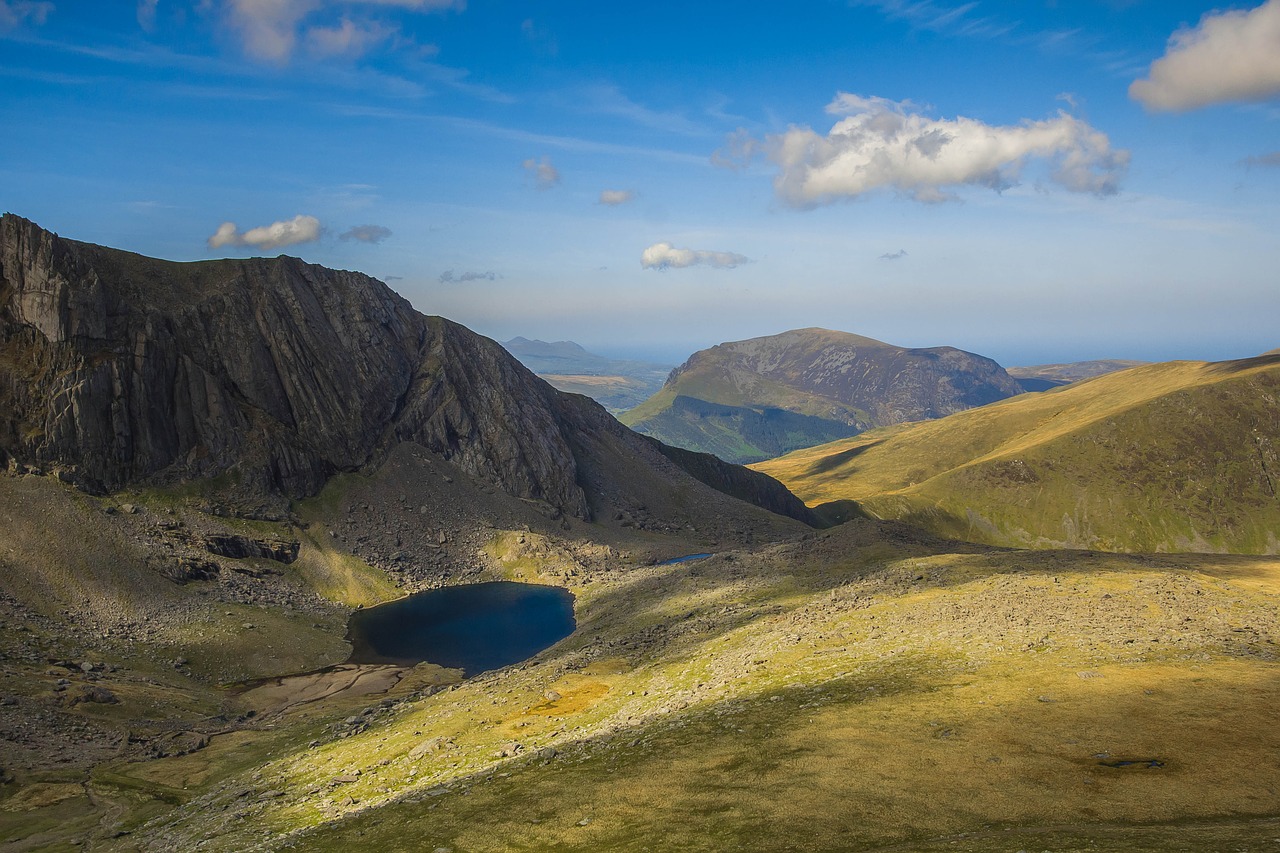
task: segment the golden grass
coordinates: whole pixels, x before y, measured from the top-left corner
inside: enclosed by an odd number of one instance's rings
[[[1078,547],[1126,551],[1179,551],[1273,553],[1277,551],[1274,467],[1277,442],[1275,392],[1280,370],[1268,362],[1219,364],[1173,362],[1129,369],[1039,394],[1024,395],[940,419],[866,433],[847,440],[803,450],[751,466],[778,479],[810,505],[851,499],[876,516],[902,519],[947,536],[1018,547]]]

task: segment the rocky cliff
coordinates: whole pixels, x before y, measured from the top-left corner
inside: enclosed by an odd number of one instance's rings
[[[696,353],[671,375],[660,394],[623,416],[623,421],[643,433],[689,449],[716,452],[733,462],[755,461],[880,426],[939,417],[1015,395],[1024,390],[994,360],[950,347],[908,349],[853,334],[812,328],[719,345]]]
[[[647,455],[653,451],[594,404],[565,397],[539,380],[495,343],[449,321],[420,314],[381,282],[359,273],[332,270],[288,258],[172,263],[61,238],[13,214],[0,218],[0,463],[51,470],[89,490],[114,490],[130,484],[221,478],[243,493],[296,497],[313,493],[333,474],[374,464],[399,442],[415,442],[507,492],[585,519],[593,513],[581,471],[584,433],[597,432]]]

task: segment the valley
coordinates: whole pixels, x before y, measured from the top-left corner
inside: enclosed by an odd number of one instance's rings
[[[8,215],[0,234],[0,774],[0,842],[13,851],[478,850],[1267,850],[1280,835],[1280,562],[1274,548],[1276,359],[1154,364],[875,430],[760,463],[755,471],[629,431],[592,401],[553,390],[486,337],[414,310],[376,279],[281,258],[174,264],[65,239]],[[573,632],[523,660],[481,672],[353,654],[352,614],[423,591],[502,581],[541,585],[572,596]],[[1002,385],[1013,380],[995,363],[966,353],[890,350],[900,377],[959,360]],[[807,330],[798,347],[837,334]]]

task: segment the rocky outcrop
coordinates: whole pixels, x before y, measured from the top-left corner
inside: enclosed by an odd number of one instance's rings
[[[296,541],[288,541],[265,539],[257,539],[241,535],[215,535],[206,537],[203,541],[204,548],[209,552],[216,555],[236,559],[256,558],[272,560],[286,564],[296,562],[300,549],[300,543]]]
[[[331,270],[288,257],[173,263],[61,238],[13,214],[0,218],[0,465],[54,473],[89,490],[113,491],[134,483],[161,484],[216,478],[223,490],[252,497],[268,494],[296,497],[313,494],[332,474],[377,464],[398,443],[414,442],[508,493],[583,519],[593,514],[581,467],[588,463],[599,475],[602,461],[584,458],[603,441],[668,462],[590,401],[560,394],[523,367],[497,344],[443,318],[423,316],[381,282],[359,273]]]

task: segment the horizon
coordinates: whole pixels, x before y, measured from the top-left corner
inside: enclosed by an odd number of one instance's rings
[[[360,270],[384,281],[424,313],[446,316],[494,339],[571,340],[598,354],[675,364],[714,344],[818,325],[910,347],[953,346],[1015,366],[1107,358],[1222,360],[1274,350],[1280,247],[1271,232],[1280,215],[1276,42],[1280,37],[1280,0],[1233,5],[1104,1],[1023,6],[890,0],[807,3],[802,11],[647,3],[643,10],[568,3],[530,13],[522,4],[356,0],[94,3],[0,1],[4,117],[5,206],[50,230],[81,240],[180,261],[284,252],[324,266]]]

